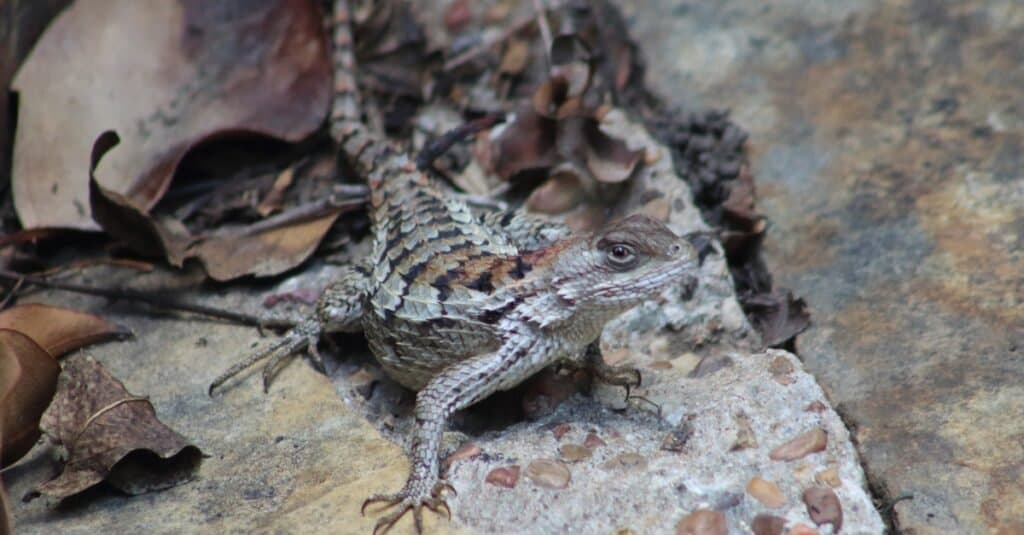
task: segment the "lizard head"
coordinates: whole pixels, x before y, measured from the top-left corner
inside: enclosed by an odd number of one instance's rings
[[[564,276],[573,280],[558,294],[573,301],[613,312],[625,310],[655,295],[670,285],[680,282],[698,263],[698,253],[688,240],[675,234],[663,223],[642,215],[634,215],[613,222],[578,243],[577,255],[566,262]]]

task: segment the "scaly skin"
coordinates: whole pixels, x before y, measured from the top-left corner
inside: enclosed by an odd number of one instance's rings
[[[498,391],[512,388],[547,366],[560,362],[594,367],[598,377],[623,386],[636,385],[640,376],[606,366],[588,347],[598,339],[605,322],[687,276],[697,263],[697,254],[689,242],[648,217],[636,215],[612,223],[594,234],[570,235],[562,226],[545,223],[523,212],[474,214],[466,204],[446,196],[408,157],[368,130],[362,122],[355,78],[349,15],[345,1],[336,1],[334,17],[335,95],[331,131],[341,151],[369,181],[372,252],[365,269],[351,268],[324,292],[315,316],[304,321],[274,345],[228,371],[214,382],[214,388],[258,358],[272,356],[265,380],[282,358],[308,347],[313,351],[322,333],[363,330],[373,353],[389,376],[417,392],[410,476],[398,493],[371,496],[364,505],[380,501],[395,508],[377,522],[374,532],[388,529],[411,509],[417,531],[422,531],[422,508],[449,513],[441,491],[449,485],[439,477],[438,447],[449,415]]]

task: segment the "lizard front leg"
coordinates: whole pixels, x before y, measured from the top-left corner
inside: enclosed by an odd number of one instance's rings
[[[317,344],[322,333],[341,332],[358,332],[362,329],[360,321],[365,308],[367,276],[361,269],[351,266],[346,266],[336,280],[327,287],[318,301],[315,314],[299,323],[284,336],[274,343],[253,353],[235,364],[212,381],[208,391],[211,395],[222,384],[259,361],[269,357],[270,359],[263,369],[264,391],[268,389],[276,371],[283,360],[304,349],[308,349],[316,365],[322,369],[322,360],[317,350]]]
[[[446,502],[440,494],[445,487],[451,489],[450,485],[439,477],[438,450],[447,420],[452,413],[475,403],[497,391],[511,388],[555,360],[556,355],[553,347],[534,335],[514,334],[495,352],[481,355],[450,365],[429,381],[417,396],[415,411],[416,425],[410,458],[411,462],[410,474],[402,490],[394,494],[380,494],[372,496],[365,501],[362,508],[365,513],[366,505],[380,501],[396,508],[392,512],[378,520],[373,532],[386,531],[408,511],[412,510],[417,533],[422,532],[422,507],[438,512],[443,508],[450,515]]]

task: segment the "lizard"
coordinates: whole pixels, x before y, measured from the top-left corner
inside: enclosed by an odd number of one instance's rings
[[[356,80],[350,11],[345,0],[336,0],[333,12],[334,99],[330,120],[331,133],[340,151],[369,184],[371,252],[364,264],[347,266],[323,292],[312,315],[297,324],[278,341],[240,361],[212,382],[210,391],[258,360],[270,357],[263,371],[265,389],[280,361],[304,349],[318,362],[317,342],[324,333],[363,332],[374,356],[388,376],[416,393],[410,471],[404,487],[396,493],[371,495],[361,507],[380,502],[394,509],[377,520],[373,532],[386,531],[411,510],[416,531],[421,533],[423,508],[452,516],[443,494],[452,487],[440,477],[438,453],[448,416],[498,391],[510,389],[550,365],[590,366],[599,380],[626,387],[639,385],[639,372],[634,368],[608,366],[593,348],[607,321],[689,276],[698,264],[698,253],[688,239],[676,235],[665,224],[640,214],[613,221],[594,233],[574,233],[519,210],[476,215],[465,202],[446,194],[408,155],[364,125]]]

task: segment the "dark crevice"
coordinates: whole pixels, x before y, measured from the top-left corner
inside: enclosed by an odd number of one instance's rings
[[[889,533],[899,533],[894,506],[898,501],[909,498],[907,496],[895,497],[883,478],[880,474],[876,474],[870,466],[862,460],[861,445],[858,440],[857,430],[859,426],[856,419],[848,410],[844,403],[834,404],[834,410],[849,432],[850,439],[853,444],[858,455],[858,461],[864,472],[872,502],[884,522]]]

